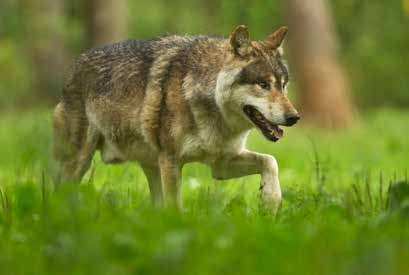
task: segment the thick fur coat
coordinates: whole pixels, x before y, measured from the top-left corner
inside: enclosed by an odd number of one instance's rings
[[[174,204],[181,207],[180,188],[180,173],[183,165],[188,162],[202,162],[210,166],[215,178],[225,179],[253,174],[261,174],[261,200],[263,208],[275,212],[281,200],[277,163],[273,157],[248,151],[245,146],[249,131],[255,126],[270,140],[276,141],[284,134],[279,125],[292,125],[299,119],[298,114],[286,96],[286,86],[288,82],[288,71],[282,60],[280,46],[287,31],[284,26],[262,41],[251,41],[246,27],[238,26],[228,39],[204,36],[191,37],[170,35],[142,41],[134,40],[93,49],[81,55],[73,66],[54,114],[54,155],[61,165],[60,178],[62,182],[79,181],[88,169],[95,151],[100,150],[104,163],[119,163],[127,161],[137,161],[143,169],[148,180],[152,199],[155,204]]]

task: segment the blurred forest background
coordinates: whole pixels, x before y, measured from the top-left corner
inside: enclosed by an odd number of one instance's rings
[[[125,0],[0,0],[0,110],[18,110],[54,105],[61,91],[63,78],[74,58],[88,48],[127,39],[140,39],[166,33],[191,34],[213,34],[227,36],[237,24],[248,25],[252,39],[263,39],[280,25],[289,25],[290,29],[286,50],[294,73],[292,89],[300,91],[293,93],[305,110],[319,117],[339,109],[341,116],[348,120],[354,110],[390,106],[404,108],[409,106],[409,0],[374,0],[370,1],[354,0],[307,1],[299,0],[280,1],[276,0],[255,1],[249,0],[171,0],[130,1]],[[327,110],[322,109],[326,97],[330,97]],[[311,80],[315,87],[308,85]]]

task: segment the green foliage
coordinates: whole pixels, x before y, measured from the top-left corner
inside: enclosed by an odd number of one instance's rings
[[[0,108],[12,106],[22,102],[22,99],[29,89],[31,82],[31,75],[28,69],[28,62],[20,53],[21,48],[10,39],[0,39],[0,73],[1,77],[0,86]]]
[[[404,11],[404,1],[385,1],[379,0],[370,2],[350,0],[332,0],[333,8],[337,30],[340,34],[341,56],[345,57],[344,64],[350,76],[355,95],[361,104],[367,107],[387,105],[408,106],[409,98],[407,91],[409,87],[406,75],[408,74],[409,54],[407,50],[409,46],[408,36],[404,35],[409,22],[409,16]]]
[[[338,132],[327,132],[315,129],[290,128],[285,130],[285,137],[277,143],[267,142],[258,132],[251,135],[249,144],[252,149],[275,155],[280,165],[280,175],[284,199],[282,207],[276,219],[260,214],[258,208],[259,176],[253,176],[227,181],[212,181],[208,168],[198,164],[189,164],[183,171],[184,214],[179,214],[170,209],[154,209],[150,206],[147,183],[140,169],[134,164],[115,166],[103,165],[97,155],[93,164],[94,176],[88,174],[80,186],[66,185],[53,190],[50,180],[50,112],[23,114],[6,114],[1,120],[0,147],[2,151],[0,160],[0,274],[252,274],[408,274],[409,238],[407,207],[407,185],[402,182],[392,186],[390,196],[386,195],[390,182],[406,179],[409,160],[409,141],[404,134],[409,131],[408,114],[388,110],[369,113],[352,129]],[[386,206],[394,204],[388,211]]]
[[[164,33],[197,34],[212,34],[226,36],[239,24],[244,24],[249,26],[251,31],[251,35],[256,39],[264,38],[276,28],[284,24],[282,21],[280,12],[281,4],[277,0],[261,1],[239,1],[235,0],[213,1],[201,1],[197,0],[189,1],[178,0],[169,5],[169,1],[159,0],[153,0],[153,1],[141,3],[137,2],[129,2],[130,12],[130,31],[132,37],[150,37]]]

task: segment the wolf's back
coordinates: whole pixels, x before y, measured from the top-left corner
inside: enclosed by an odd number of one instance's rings
[[[73,65],[68,77],[64,91],[63,98],[69,98],[71,93],[82,92],[94,94],[128,93],[132,91],[131,87],[138,87],[144,91],[148,88],[149,80],[153,80],[153,86],[157,86],[166,81],[165,77],[171,74],[167,71],[174,68],[183,69],[185,74],[189,71],[194,74],[201,72],[201,66],[205,61],[219,60],[219,46],[222,42],[222,39],[202,36],[193,37],[171,35],[173,36],[163,36],[148,40],[130,40],[115,44],[94,48],[82,54]],[[211,55],[211,58],[207,58],[206,55]]]

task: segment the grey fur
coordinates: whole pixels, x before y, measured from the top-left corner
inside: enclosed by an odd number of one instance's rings
[[[165,36],[143,41],[133,40],[94,49],[82,54],[74,64],[66,82],[60,103],[56,108],[54,116],[54,156],[61,164],[61,181],[79,181],[88,169],[95,151],[100,150],[105,163],[118,163],[126,161],[139,161],[149,182],[153,202],[181,205],[180,194],[180,172],[184,163],[198,161],[211,165],[215,178],[226,178],[255,173],[262,173],[261,196],[269,207],[276,209],[281,197],[278,181],[278,169],[273,157],[247,151],[244,146],[248,132],[255,124],[243,113],[243,100],[248,99],[272,125],[286,124],[285,115],[298,115],[283,91],[288,78],[287,68],[282,64],[280,51],[270,46],[281,44],[283,32],[264,41],[252,42],[248,40],[248,33],[241,26],[232,33],[230,40],[216,37]],[[259,82],[274,82],[269,93],[261,90]],[[223,166],[231,170],[230,174],[225,171],[219,171]],[[262,132],[268,137],[272,134]]]

